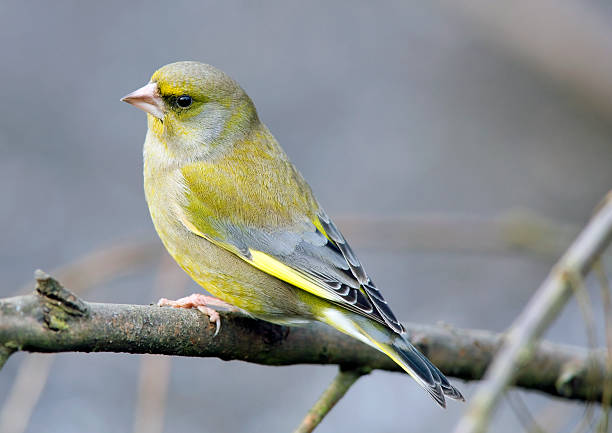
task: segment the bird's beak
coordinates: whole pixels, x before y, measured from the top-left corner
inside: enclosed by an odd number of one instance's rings
[[[121,98],[121,101],[131,104],[140,109],[162,120],[164,116],[164,108],[163,101],[159,93],[158,87],[156,83],[152,82]]]

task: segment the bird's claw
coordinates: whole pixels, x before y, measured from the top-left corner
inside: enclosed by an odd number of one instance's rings
[[[213,337],[217,336],[219,332],[221,326],[221,322],[219,313],[215,310],[206,306],[198,306],[197,309],[204,314],[206,314],[209,318],[210,323],[215,323],[216,327],[215,333],[214,333]]]
[[[208,305],[214,305],[222,307],[232,311],[238,310],[237,308],[216,298],[199,294],[192,294],[192,295],[179,299],[175,301],[164,298],[161,298],[157,303],[158,306],[168,306],[176,308],[196,308],[201,312],[209,317],[210,323],[215,323],[216,329],[213,337],[219,334],[221,323],[220,316],[217,311],[209,307]]]

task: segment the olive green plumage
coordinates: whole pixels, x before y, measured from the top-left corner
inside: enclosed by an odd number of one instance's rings
[[[316,200],[310,188],[269,131],[260,121],[252,101],[235,81],[214,67],[196,62],[180,62],[164,66],[153,75],[149,84],[124,99],[148,112],[148,130],[144,147],[144,173],[146,197],[155,227],[166,248],[184,270],[213,295],[262,319],[285,324],[297,324],[317,320],[324,322],[387,354],[401,366],[443,406],[445,396],[462,400],[461,393],[447,381],[443,374],[410,344],[401,325],[341,234]]]

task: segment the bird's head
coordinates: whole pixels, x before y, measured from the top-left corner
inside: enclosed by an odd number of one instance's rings
[[[254,105],[241,87],[223,72],[214,67],[200,62],[186,61],[166,65],[155,72],[149,83],[120,99],[141,109],[147,113],[149,131],[174,154],[200,155],[209,153],[221,144],[234,142],[252,129],[253,124],[258,121]]]

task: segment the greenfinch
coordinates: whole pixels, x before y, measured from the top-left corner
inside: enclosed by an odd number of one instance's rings
[[[384,353],[398,364],[441,405],[445,407],[445,397],[462,400],[462,395],[433,364],[408,341],[405,330],[341,233],[316,199],[309,186],[268,129],[260,120],[253,102],[241,87],[223,72],[207,64],[187,61],[169,64],[156,71],[148,84],[121,99],[147,112],[148,128],[144,145],[144,183],[146,199],[156,231],[172,257],[192,278],[214,296],[263,320],[290,325],[321,321]],[[219,320],[206,305],[218,305],[208,297],[192,297],[171,305],[203,308],[215,320]]]

